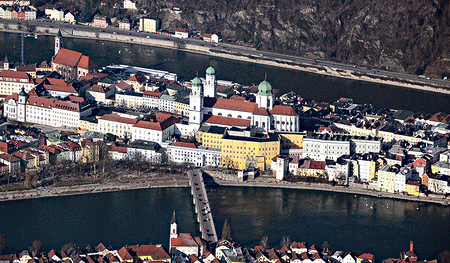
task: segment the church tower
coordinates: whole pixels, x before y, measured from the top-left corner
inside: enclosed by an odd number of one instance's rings
[[[9,62],[7,57],[7,53],[5,56],[3,69],[5,70],[9,70]]]
[[[58,52],[59,52],[63,45],[63,37],[60,30],[58,30],[57,35],[55,37],[55,51],[54,56],[56,56]]]
[[[256,95],[256,102],[260,108],[265,108],[268,110],[272,110],[274,102],[274,100],[272,92],[272,87],[270,83],[265,79],[264,81],[259,84],[258,88],[258,92]]]
[[[21,122],[25,122],[26,120],[26,102],[28,98],[28,96],[26,92],[25,92],[23,87],[21,91],[18,95],[17,116],[17,120]]]
[[[177,222],[175,212],[174,210],[172,218],[170,222],[170,239],[175,238],[179,237],[178,236],[177,227]]]
[[[202,84],[201,80],[197,77],[192,80],[192,87],[191,92],[189,97],[190,101],[189,116],[189,124],[198,125],[200,125],[203,119],[203,112],[202,114],[203,106],[203,93]]]
[[[215,72],[214,68],[210,66],[206,71],[206,82],[204,86],[204,96],[207,97],[213,97],[213,98],[217,97],[217,84],[216,79]]]

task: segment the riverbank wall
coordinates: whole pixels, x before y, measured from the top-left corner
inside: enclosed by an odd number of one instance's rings
[[[174,180],[158,182],[136,182],[120,183],[116,182],[112,183],[80,185],[60,187],[41,187],[36,189],[16,191],[0,192],[0,201],[11,201],[27,199],[32,199],[49,197],[66,196],[112,192],[130,190],[154,188],[183,187],[189,187],[188,179],[184,180]]]
[[[220,180],[214,180],[214,183],[220,186],[248,187],[271,188],[291,189],[304,190],[309,190],[341,193],[359,195],[374,197],[400,200],[418,202],[430,203],[448,206],[450,205],[450,199],[441,197],[411,196],[400,194],[384,192],[356,187],[333,186],[325,184],[301,183],[290,183],[283,181],[262,182],[254,181],[236,182]]]
[[[64,37],[78,38],[136,44],[173,49],[196,53],[228,59],[290,69],[308,72],[361,81],[404,87],[405,88],[445,94],[450,94],[450,89],[442,87],[430,85],[419,81],[415,82],[404,80],[398,80],[375,74],[363,74],[355,70],[345,70],[317,65],[299,63],[288,60],[273,60],[246,54],[244,49],[239,53],[235,53],[219,50],[221,51],[214,50],[207,47],[193,44],[185,43],[181,39],[172,40],[149,38],[139,36],[107,33],[108,32],[93,31],[75,30],[69,26],[56,28],[47,26],[36,26],[32,28],[19,24],[4,23],[0,22],[0,31],[41,35],[56,35],[59,29]],[[228,44],[220,44],[225,46]],[[253,48],[246,48],[253,50]]]

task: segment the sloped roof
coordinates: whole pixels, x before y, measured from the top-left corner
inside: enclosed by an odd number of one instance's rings
[[[105,114],[99,119],[104,120],[110,121],[123,123],[130,124],[136,124],[137,120],[138,119],[134,119],[122,117],[118,116],[120,115],[114,114]]]
[[[275,105],[271,111],[270,112],[271,114],[280,115],[296,116],[297,114],[293,108],[291,106]]]
[[[253,102],[249,102],[233,100],[219,98],[214,105],[213,108],[225,109],[230,110],[238,111],[249,112],[253,113],[254,110],[257,106],[257,104]]]
[[[171,238],[171,245],[175,247],[180,246],[198,247],[199,246],[195,240],[190,233],[179,233],[177,238]]]
[[[197,148],[197,147],[194,143],[182,142],[175,142],[170,145],[180,147],[191,148]]]
[[[59,85],[44,85],[44,88],[49,91],[65,92],[69,93],[73,93],[77,94],[78,93],[73,86],[69,86],[63,85],[65,86]]]
[[[0,72],[0,80],[5,81],[7,80],[4,78],[19,79],[27,79],[27,82],[30,83],[32,82],[31,76],[25,72],[20,71],[4,70]],[[16,80],[10,80],[13,81],[18,81]]]
[[[83,56],[82,53],[63,48],[61,48],[55,57],[52,63],[56,63],[68,66],[73,68],[77,66],[82,56]]]
[[[144,97],[155,97],[160,98],[162,94],[163,93],[151,91],[144,91],[143,96]]]
[[[262,107],[260,108],[255,108],[255,110],[253,112],[254,115],[256,115],[269,116],[269,113],[267,109],[266,108],[262,108]]]
[[[251,120],[241,119],[227,117],[219,116],[210,116],[206,121],[205,119],[205,123],[211,124],[215,124],[231,126],[243,126],[247,127],[250,126],[251,122]]]

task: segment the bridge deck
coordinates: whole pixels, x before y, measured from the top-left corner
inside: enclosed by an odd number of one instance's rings
[[[202,234],[202,238],[210,242],[217,242],[218,240],[209,202],[207,196],[206,189],[203,180],[202,175],[200,170],[195,169],[188,171],[189,180],[191,188],[191,193],[193,197],[193,202],[195,207],[195,211],[197,215],[197,220],[199,224],[200,231]]]

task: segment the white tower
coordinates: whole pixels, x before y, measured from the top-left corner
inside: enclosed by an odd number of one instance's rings
[[[192,89],[190,95],[190,99],[189,120],[189,124],[200,125],[203,119],[203,112],[202,114],[203,106],[203,93],[202,84],[201,80],[197,77],[192,80]]]
[[[177,222],[175,214],[175,212],[174,210],[172,218],[170,222],[170,239],[175,238],[179,237],[178,236],[177,227]]]
[[[18,105],[17,120],[21,122],[25,122],[26,120],[26,102],[28,97],[27,92],[26,94],[23,87],[21,91],[18,95]]]
[[[210,66],[206,71],[206,82],[204,86],[204,96],[207,97],[213,97],[213,98],[217,97],[217,85],[216,81],[215,72],[214,68]]]
[[[265,108],[268,110],[272,110],[274,102],[273,94],[272,93],[272,87],[270,83],[265,80],[259,84],[258,87],[258,92],[256,95],[256,102],[260,108]]]
[[[5,56],[3,69],[5,70],[9,70],[9,62],[6,54]]]
[[[58,30],[58,32],[56,36],[55,37],[55,51],[54,56],[56,56],[58,52],[59,52],[63,45],[63,38],[60,30]]]

